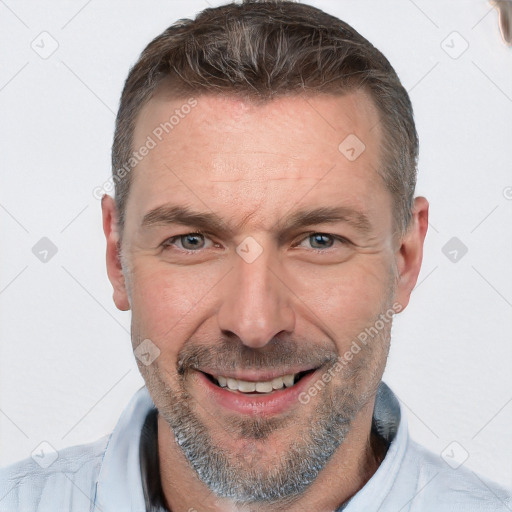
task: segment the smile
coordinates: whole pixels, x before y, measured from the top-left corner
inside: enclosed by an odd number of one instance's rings
[[[268,394],[284,388],[290,388],[296,384],[302,377],[314,371],[314,369],[280,376],[267,380],[245,380],[219,375],[217,376],[205,373],[206,376],[215,384],[230,391],[244,393]]]
[[[240,371],[227,375],[222,371],[218,371],[202,369],[193,372],[193,379],[205,398],[205,407],[214,409],[217,415],[220,409],[240,414],[260,417],[286,413],[297,407],[303,407],[298,397],[315,381],[322,370],[321,367],[305,369],[298,368],[278,371]]]

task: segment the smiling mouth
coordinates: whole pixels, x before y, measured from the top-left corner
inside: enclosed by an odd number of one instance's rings
[[[218,386],[234,393],[249,394],[255,394],[259,395],[272,393],[286,388],[290,388],[297,384],[302,378],[314,372],[316,368],[292,374],[282,375],[266,381],[247,381],[219,375],[217,376],[202,372],[212,383]]]

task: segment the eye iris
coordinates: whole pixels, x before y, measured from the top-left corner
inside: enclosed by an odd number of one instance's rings
[[[310,239],[312,247],[317,248],[322,248],[331,247],[333,243],[332,237],[328,235],[322,234],[315,234],[310,236]],[[316,247],[315,244],[319,244]]]
[[[201,248],[204,244],[204,237],[199,234],[189,234],[181,236],[181,240],[182,246],[186,249],[194,249]]]

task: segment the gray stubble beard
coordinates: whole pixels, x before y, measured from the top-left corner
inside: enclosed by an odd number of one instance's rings
[[[374,395],[378,387],[384,366],[375,363],[387,357],[387,348],[382,355],[382,343],[386,345],[385,337],[389,338],[390,325],[388,332],[384,332],[363,349],[345,370],[345,382],[327,391],[327,386],[322,391],[326,397],[317,404],[311,420],[294,435],[295,440],[290,444],[286,453],[276,457],[275,467],[257,465],[257,457],[249,459],[242,454],[230,457],[212,438],[207,427],[190,406],[194,402],[186,390],[182,379],[179,392],[174,391],[158,376],[154,375],[164,389],[166,406],[159,408],[159,412],[171,428],[177,443],[199,478],[217,497],[232,500],[235,505],[259,504],[264,505],[289,504],[301,497],[318,476],[347,437],[355,417]],[[260,419],[234,421],[230,434],[238,439],[252,440],[265,450],[263,442],[287,422],[273,419]],[[374,350],[376,343],[381,346]],[[212,422],[219,420],[212,417]]]

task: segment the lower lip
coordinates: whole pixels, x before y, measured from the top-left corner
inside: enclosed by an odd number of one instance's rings
[[[299,395],[305,391],[315,379],[320,369],[317,370],[303,377],[292,387],[274,391],[268,394],[253,395],[230,391],[215,384],[203,373],[199,371],[194,372],[200,385],[205,391],[208,397],[223,408],[231,410],[235,412],[252,416],[265,416],[279,414],[285,412],[291,408],[298,405],[304,406],[299,400]]]

